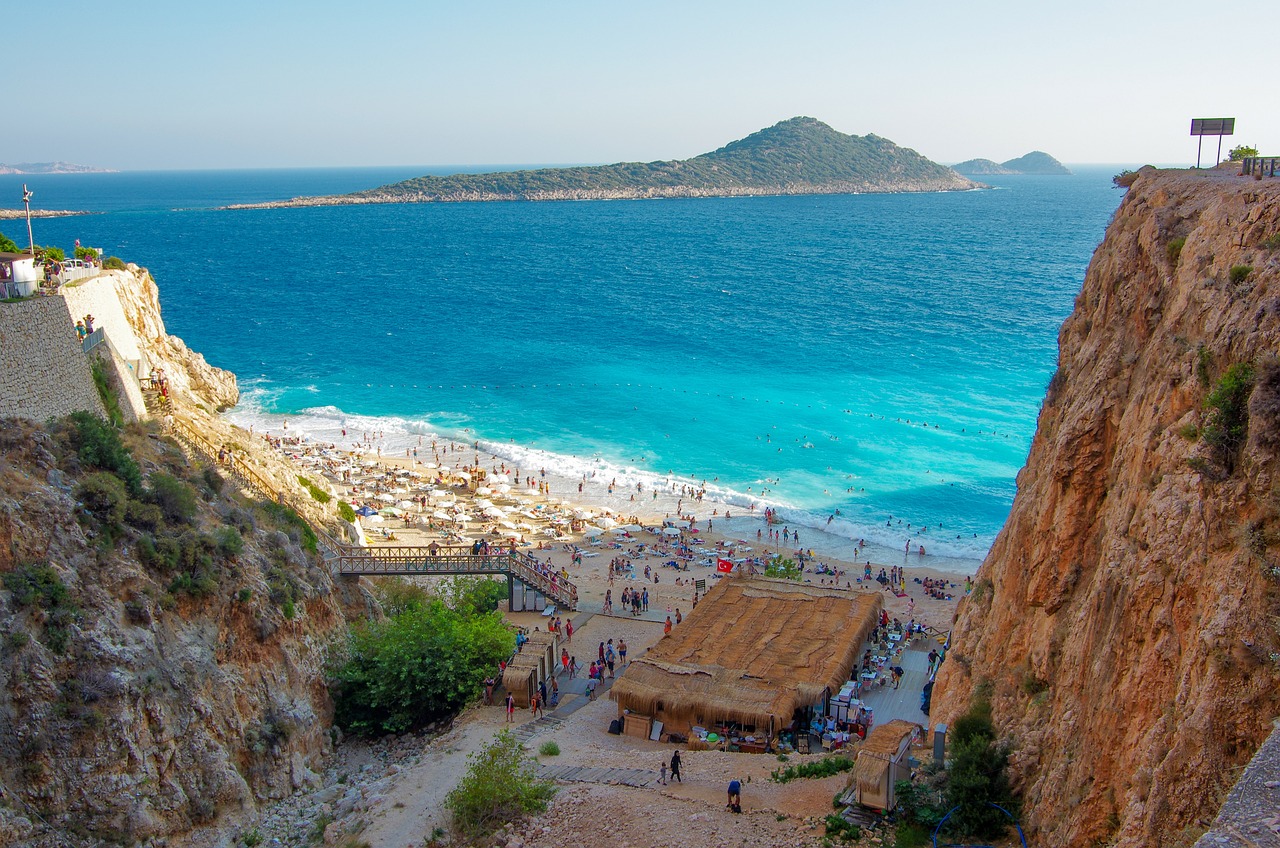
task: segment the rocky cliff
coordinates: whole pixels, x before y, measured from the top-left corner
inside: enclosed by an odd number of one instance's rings
[[[1280,708],[1280,365],[1280,249],[1280,183],[1239,178],[1234,172],[1139,171],[1090,264],[1073,313],[1060,330],[1060,366],[1051,382],[1009,519],[978,575],[977,587],[958,612],[953,649],[939,678],[934,719],[952,721],[976,695],[990,698],[997,724],[1014,744],[1011,766],[1035,845],[1187,845],[1211,820],[1241,767],[1266,737]]]
[[[67,419],[43,425],[20,419],[0,420],[0,845],[63,846],[119,844],[230,844],[237,820],[315,780],[321,757],[331,749],[331,705],[322,672],[329,647],[346,632],[347,616],[370,610],[360,586],[333,580],[297,518],[240,490],[214,464],[177,446],[155,422],[127,427],[121,438],[142,472],[135,494],[124,497],[125,477],[105,470],[114,461],[102,450],[85,450],[83,434]],[[297,476],[209,412],[236,399],[235,376],[210,366],[164,330],[154,283],[145,271],[132,266],[103,285],[75,294],[84,309],[117,300],[140,348],[171,379],[174,415],[212,444],[232,448],[284,491]]]

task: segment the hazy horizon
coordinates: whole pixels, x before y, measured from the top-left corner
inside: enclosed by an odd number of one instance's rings
[[[0,150],[3,162],[68,162],[115,170],[213,170],[294,167],[389,167],[436,162],[473,169],[503,162],[638,162],[691,158],[796,115],[812,116],[847,134],[876,134],[943,164],[984,157],[999,162],[1041,149],[1067,164],[1138,162],[1195,163],[1197,143],[1187,134],[1192,117],[1235,117],[1237,130],[1222,146],[1280,144],[1280,114],[1239,78],[1269,78],[1280,70],[1280,54],[1255,49],[1246,62],[1213,65],[1188,58],[1214,52],[1194,47],[1241,43],[1240,21],[1265,19],[1271,8],[1258,0],[1242,0],[1229,15],[1213,15],[1185,0],[1131,6],[1088,0],[1065,8],[991,1],[962,7],[928,2],[909,9],[800,0],[782,7],[762,2],[682,4],[661,0],[639,7],[606,9],[574,1],[547,8],[511,2],[462,7],[387,0],[358,7],[336,2],[262,4],[236,0],[213,6],[160,5],[126,0],[107,9],[81,0],[53,0],[23,11],[30,32],[66,32],[59,61],[15,65],[13,91],[35,97],[53,116],[15,122]],[[1205,139],[1210,162],[1217,139]]]

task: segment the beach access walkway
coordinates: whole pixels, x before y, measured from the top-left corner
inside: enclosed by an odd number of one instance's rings
[[[165,419],[168,429],[181,445],[216,465],[246,490],[293,509],[313,531],[326,562],[337,575],[351,577],[396,575],[411,576],[503,575],[507,578],[509,598],[515,600],[518,583],[540,594],[551,603],[570,610],[577,610],[577,588],[573,583],[550,571],[529,554],[507,547],[482,550],[466,545],[384,546],[370,548],[346,544],[335,539],[327,529],[308,520],[288,493],[280,490],[232,451],[219,450],[192,427],[175,416],[169,414]]]

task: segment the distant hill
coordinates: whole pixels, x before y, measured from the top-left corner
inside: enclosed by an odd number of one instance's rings
[[[36,163],[19,163],[11,165],[0,163],[0,174],[60,174],[83,173],[116,173],[111,170],[63,162]]]
[[[425,176],[350,195],[296,199],[284,202],[231,207],[248,208],[365,203],[515,200],[564,200],[805,194],[919,192],[967,190],[981,186],[911,150],[874,135],[846,135],[813,118],[799,117],[778,123],[709,153],[683,160],[442,176]]]
[[[1049,154],[1039,151],[1034,151],[1021,157],[1000,163],[987,159],[971,159],[953,166],[953,170],[967,176],[1022,175],[1069,175],[1073,173]]]

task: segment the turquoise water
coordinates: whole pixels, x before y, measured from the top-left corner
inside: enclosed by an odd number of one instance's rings
[[[866,539],[876,552],[902,551],[907,539],[927,543],[932,564],[965,569],[984,555],[1007,515],[1047,381],[1055,366],[1057,328],[1070,311],[1087,262],[1120,198],[1108,168],[1083,168],[1073,177],[992,178],[997,190],[963,193],[559,203],[425,204],[226,212],[217,204],[364,188],[419,173],[424,169],[181,173],[0,177],[0,196],[11,197],[25,179],[44,206],[101,210],[100,216],[36,221],[37,241],[70,246],[75,238],[151,268],[160,284],[166,325],[215,364],[236,371],[246,398],[232,417],[262,429],[283,424],[333,441],[381,432],[384,450],[401,453],[429,433],[475,441],[528,473],[545,468],[566,496],[586,474],[583,498],[623,510],[669,511],[678,495],[669,487],[706,481],[710,499],[695,512],[773,505],[792,527],[806,527],[805,545],[847,554],[852,540]],[[753,534],[759,522],[735,516],[731,528]],[[21,242],[19,223],[4,222],[0,229]]]

